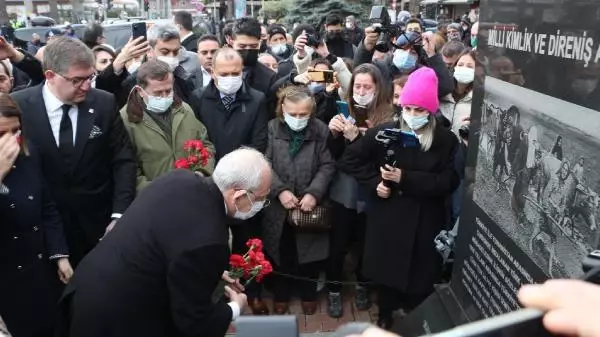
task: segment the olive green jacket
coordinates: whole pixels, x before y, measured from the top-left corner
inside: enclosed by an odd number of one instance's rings
[[[206,167],[201,170],[201,174],[211,175],[215,167],[214,156],[215,150],[213,145],[208,139],[207,131],[204,125],[197,120],[190,106],[186,102],[173,108],[172,115],[172,135],[170,144],[164,132],[150,115],[144,112],[142,123],[133,123],[129,121],[127,113],[127,105],[122,108],[120,113],[135,150],[138,164],[137,187],[138,192],[148,185],[161,175],[174,169],[175,160],[187,157],[183,147],[186,140],[201,140],[212,155]]]

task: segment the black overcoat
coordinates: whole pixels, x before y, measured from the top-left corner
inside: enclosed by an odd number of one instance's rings
[[[38,156],[32,151],[31,156],[19,155],[12,168],[2,182],[10,189],[9,195],[0,195],[0,314],[14,337],[29,336],[53,329],[57,312],[57,303],[62,287],[58,277],[56,263],[48,258],[52,256],[68,254],[62,230],[60,218],[46,188],[43,184]]]
[[[225,335],[232,317],[231,308],[225,303],[212,304],[212,295],[223,273],[228,267],[229,254],[225,204],[221,193],[211,179],[199,176],[189,171],[175,170],[160,177],[140,193],[114,228],[80,263],[61,300],[62,322],[61,327],[70,331],[69,337],[167,337],[190,336],[221,337]]]
[[[347,147],[339,163],[341,170],[357,178],[367,192],[367,225],[363,265],[364,276],[380,284],[394,288],[407,293],[418,294],[428,293],[433,290],[433,284],[439,280],[441,268],[441,259],[434,247],[434,238],[444,227],[447,211],[445,201],[459,184],[459,177],[454,167],[454,156],[458,144],[456,137],[451,132],[439,125],[435,129],[433,142],[429,151],[424,152],[418,147],[408,147],[394,146],[396,166],[402,170],[401,181],[393,189],[391,197],[387,199],[379,198],[376,194],[376,188],[381,180],[380,167],[383,163],[385,150],[382,144],[375,140],[375,136],[379,130],[395,126],[392,122],[371,129],[362,137]]]

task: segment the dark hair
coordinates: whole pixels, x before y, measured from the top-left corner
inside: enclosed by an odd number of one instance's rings
[[[177,24],[181,25],[184,29],[188,31],[192,31],[193,29],[193,23],[192,16],[189,12],[181,11],[177,11],[174,16],[174,20],[175,24]]]
[[[464,54],[466,47],[461,41],[453,40],[452,40],[444,44],[444,45],[441,50],[441,54],[446,57],[451,58]]]
[[[404,87],[407,82],[409,76],[405,74],[406,75],[400,75],[394,78],[393,81],[393,85],[396,86],[396,85],[401,87],[402,88]]]
[[[9,94],[0,93],[0,117],[10,118],[14,117],[18,118],[20,124],[21,132],[21,138],[26,140],[25,134],[23,129],[22,116],[21,111],[16,103]],[[26,142],[22,142],[21,146],[22,150],[25,155],[29,155],[29,151]]]
[[[228,44],[227,39],[227,37],[230,37],[230,39],[233,35],[233,30],[235,23],[233,22],[228,22],[230,23],[226,23],[223,29],[223,41],[221,42],[223,46],[226,46]]]
[[[461,58],[466,55],[470,56],[474,60],[475,64],[475,70],[479,67],[484,67],[483,63],[477,58],[477,53],[473,50],[469,48],[465,48],[465,50],[459,55],[455,64],[456,65],[460,59]],[[469,92],[473,90],[474,82],[471,82],[467,87],[467,92]],[[456,84],[455,88],[457,88]],[[456,83],[456,79],[455,82]]]
[[[306,24],[299,24],[292,32],[292,37],[294,41],[301,35],[304,30],[307,34],[311,35],[315,34],[316,30],[315,29],[312,25]]]
[[[204,34],[198,38],[198,44],[202,42],[209,41],[213,41],[219,43],[221,43],[220,42],[217,36],[212,34]]]
[[[374,65],[370,63],[366,63],[360,65],[354,69],[347,94],[347,102],[351,103],[353,96],[353,88],[356,76],[359,74],[368,74],[372,79],[375,84],[375,96],[367,114],[369,119],[373,124],[375,126],[391,121],[394,109],[393,108],[391,96],[387,87],[388,83],[385,82],[380,70]],[[348,104],[350,113],[354,117],[356,117],[354,104]]]
[[[342,23],[342,18],[337,14],[328,14],[325,20],[325,25],[328,26],[337,25],[341,25]]]
[[[420,25],[421,30],[423,30],[423,25],[421,20],[415,17],[408,20],[405,25],[408,26],[409,24],[416,23]]]
[[[258,20],[254,18],[250,17],[244,17],[236,20],[233,26],[232,37],[234,38],[239,35],[244,35],[256,38],[260,40],[261,36],[261,26]]]
[[[151,59],[141,65],[137,71],[136,78],[137,83],[140,87],[145,88],[148,84],[150,80],[158,80],[160,81],[165,79],[172,73],[167,63],[156,59]]]
[[[268,37],[269,41],[274,35],[280,34],[284,36],[285,39],[287,33],[283,26],[278,24],[273,24],[269,26],[267,30]]]
[[[109,46],[100,44],[91,49],[95,56],[97,52],[102,51],[106,52],[112,56],[114,58],[116,58],[116,52],[111,48]]]
[[[97,40],[103,35],[104,31],[103,27],[98,23],[93,22],[88,25],[85,29],[83,33],[82,43],[83,41],[90,49],[94,47],[98,44]]]
[[[317,58],[311,61],[311,67],[313,67],[313,68],[317,65],[322,64],[327,66],[329,70],[333,70],[331,63],[327,60],[322,58]]]

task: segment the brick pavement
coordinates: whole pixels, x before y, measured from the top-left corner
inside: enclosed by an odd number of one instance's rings
[[[354,304],[354,299],[352,295],[352,289],[344,289],[344,316],[338,319],[330,318],[326,312],[327,308],[326,293],[320,293],[319,309],[315,315],[304,315],[301,310],[300,301],[296,299],[290,304],[290,314],[296,315],[298,319],[299,327],[301,333],[313,333],[330,332],[336,330],[338,326],[342,325],[346,323],[355,321],[376,322],[377,318],[377,309],[375,305],[369,311],[361,311],[357,310]],[[263,299],[271,310],[273,306],[271,298],[266,297]],[[232,324],[227,335],[235,335],[235,328]],[[247,315],[252,315],[249,308],[242,314]]]

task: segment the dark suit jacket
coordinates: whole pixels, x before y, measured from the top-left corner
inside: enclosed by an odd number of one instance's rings
[[[64,314],[61,326],[70,332],[69,337],[123,337],[128,336],[161,337],[224,337],[232,318],[231,308],[224,302],[213,304],[212,295],[228,265],[229,256],[227,219],[222,194],[210,178],[201,177],[187,170],[174,170],[158,178],[136,198],[119,223],[80,264],[74,277],[67,287],[60,304]]]
[[[54,261],[49,261],[50,256],[68,254],[59,215],[43,182],[40,159],[37,152],[30,146],[31,156],[19,155],[3,182],[10,190],[9,195],[0,195],[0,276],[0,314],[14,336],[32,336],[52,328],[55,322],[54,317],[57,311],[57,304],[62,288],[57,273],[57,266]]]
[[[196,53],[198,49],[198,36],[195,35],[197,34],[192,34],[181,41],[181,45],[187,50]]]
[[[73,166],[69,168],[63,161],[51,130],[42,94],[42,84],[13,93],[12,96],[23,113],[22,120],[23,128],[32,143],[40,150],[44,176],[62,217],[72,258],[76,262],[95,245],[104,233],[106,226],[111,222],[111,213],[123,213],[135,197],[136,172],[136,161],[129,138],[126,132],[113,95],[100,90],[91,89],[85,101],[78,105],[78,124],[76,130],[75,152]],[[79,247],[83,251],[76,251],[75,247]]]
[[[221,99],[220,93],[212,81],[207,87],[197,89],[193,92],[190,104],[198,120],[206,126],[209,138],[214,144],[216,151],[216,160],[230,152],[242,146],[248,146],[264,152],[267,145],[267,133],[268,113],[265,104],[265,96],[260,92],[251,88],[245,83],[236,95],[235,101],[232,105],[231,111],[226,111]]]

